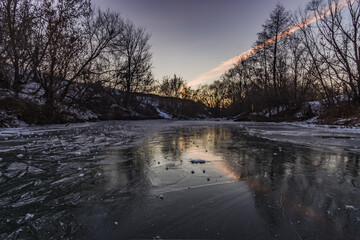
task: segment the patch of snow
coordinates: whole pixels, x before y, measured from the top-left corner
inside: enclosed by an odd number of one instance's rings
[[[354,210],[354,211],[358,210],[358,209],[351,205],[345,205],[345,209],[350,210]]]
[[[64,106],[62,106],[62,111],[67,112],[68,112],[73,115],[77,118],[81,120],[88,121],[96,119],[98,119],[98,115],[89,110],[83,110],[73,107],[67,108]]]
[[[155,107],[155,108],[158,112],[160,117],[161,117],[165,119],[171,119],[172,117],[168,114],[160,110],[159,108]]]
[[[116,109],[119,108],[119,105],[117,104],[113,104],[109,107],[112,109]]]
[[[310,102],[307,102],[307,103],[310,107],[312,112],[316,115],[318,115],[316,116],[320,115],[322,106],[323,105],[323,101],[314,101]]]
[[[0,122],[0,127],[6,127],[4,128],[15,127],[26,127],[30,125],[27,123],[18,119],[17,116],[8,114],[4,111],[0,110],[0,119],[5,122],[1,123],[1,120]]]

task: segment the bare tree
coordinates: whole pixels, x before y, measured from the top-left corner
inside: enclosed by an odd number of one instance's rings
[[[124,29],[114,42],[112,45],[112,49],[115,60],[115,68],[116,74],[113,82],[113,86],[122,90],[125,92],[124,104],[126,108],[129,101],[130,93],[137,92],[141,92],[147,89],[149,85],[155,82],[151,74],[151,60],[152,56],[150,52],[150,47],[149,43],[150,35],[146,33],[144,28],[136,27],[132,22],[128,21],[124,24]]]
[[[173,77],[167,76],[164,77],[159,87],[159,93],[165,96],[170,97],[175,97],[179,98],[183,96],[184,94],[179,91],[181,90],[185,90],[184,85],[185,87],[186,82],[185,81],[182,77],[176,76],[175,73]]]
[[[209,107],[218,109],[223,108],[229,106],[230,100],[226,97],[228,96],[227,92],[228,90],[226,86],[223,81],[217,80],[216,81],[209,85],[205,85],[201,87],[199,96],[200,94],[201,101]]]
[[[31,76],[31,64],[29,52],[31,48],[31,39],[33,35],[33,30],[37,15],[37,9],[33,1],[27,0],[19,1],[21,0],[0,0],[0,24],[1,28],[0,35],[0,74],[2,85],[10,87],[15,93],[19,92],[24,84],[28,81]]]
[[[112,61],[114,61],[111,56],[111,45],[124,29],[124,22],[118,14],[110,12],[109,10],[105,12],[98,10],[97,12],[93,11],[88,15],[85,16],[85,20],[82,27],[81,43],[82,45],[81,50],[77,56],[72,60],[74,63],[74,67],[68,78],[67,90],[66,88],[62,94],[67,94],[69,88],[72,84],[75,81],[83,84],[77,84],[78,90],[71,95],[72,101],[81,101],[83,97],[87,92],[88,88],[94,85],[110,85],[107,83],[111,82],[114,71],[112,67]]]
[[[272,78],[274,91],[277,98],[280,98],[280,89],[282,84],[284,84],[285,79],[282,73],[283,73],[284,68],[281,69],[281,64],[283,59],[279,52],[285,49],[281,49],[284,45],[280,43],[286,41],[286,37],[280,37],[285,35],[292,23],[291,18],[291,14],[287,11],[286,11],[284,6],[278,3],[274,9],[270,14],[269,18],[263,26],[263,31],[259,35],[259,41],[265,41],[269,39],[275,39],[271,45],[264,47],[263,51],[270,49],[271,53],[268,59],[265,59],[264,58],[265,64],[271,60]],[[268,77],[268,71],[265,65],[265,79],[269,78]],[[266,58],[267,56],[266,51],[263,56]]]
[[[37,28],[36,38],[34,40],[36,44],[32,56],[35,80],[39,83],[44,90],[44,97],[46,101],[46,114],[52,122],[55,117],[54,115],[57,111],[55,103],[63,101],[68,94],[70,88],[74,82],[81,81],[85,79],[89,75],[90,67],[94,62],[109,45],[109,44],[119,33],[118,24],[118,16],[109,12],[103,13],[99,11],[97,14],[90,8],[90,3],[85,0],[77,0],[75,1],[58,1],[55,3],[44,1],[41,7],[43,16],[39,26]]]
[[[327,77],[335,76],[344,91],[353,102],[360,103],[360,39],[359,35],[360,23],[360,6],[359,1],[345,0],[347,1],[328,0],[330,1],[311,1],[307,8],[319,19],[316,23],[316,27],[315,32],[308,33],[308,37],[307,41],[312,41],[311,45],[325,65],[325,72]],[[314,38],[318,38],[317,42]]]

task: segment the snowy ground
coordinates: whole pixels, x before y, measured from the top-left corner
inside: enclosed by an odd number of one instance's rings
[[[119,121],[0,129],[0,239],[90,239],[153,238],[158,236],[164,238],[254,239],[261,237],[268,239],[359,239],[360,205],[359,153],[360,139],[360,128],[335,128],[297,123],[265,123],[218,121],[189,121],[151,120],[147,121]],[[204,160],[205,164],[192,164],[191,160]]]

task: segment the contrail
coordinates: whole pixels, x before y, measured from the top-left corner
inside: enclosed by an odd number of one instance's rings
[[[310,19],[303,23],[299,24],[299,23],[289,28],[278,36],[267,40],[244,52],[239,55],[228,60],[220,64],[220,65],[213,69],[200,75],[195,79],[187,84],[186,83],[186,87],[190,87],[211,80],[215,79],[223,74],[235,64],[239,62],[239,61],[243,61],[249,58],[267,46],[274,44],[276,40],[278,41],[285,37],[310,24],[320,19],[330,15],[336,6],[339,8],[336,10],[340,10],[358,0],[342,0],[337,6],[335,2],[329,10],[322,14],[314,17]],[[180,91],[184,90],[182,87]]]

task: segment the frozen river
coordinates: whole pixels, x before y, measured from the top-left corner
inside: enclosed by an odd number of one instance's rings
[[[0,129],[0,239],[240,239],[360,239],[360,130],[324,128],[297,124],[244,123],[207,121],[121,121],[48,126],[13,129]]]

